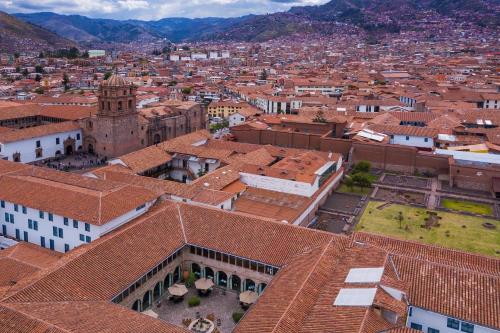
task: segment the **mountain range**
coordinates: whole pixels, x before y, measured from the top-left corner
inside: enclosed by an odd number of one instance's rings
[[[0,11],[0,50],[9,52],[13,52],[21,50],[39,50],[59,48],[66,48],[77,45],[74,41],[64,38],[49,30],[26,22]]]
[[[408,28],[426,13],[431,12],[438,17],[446,18],[450,17],[468,23],[497,29],[500,24],[500,4],[498,0],[332,0],[324,5],[293,7],[288,11],[264,15],[250,15],[233,18],[218,18],[212,17],[192,19],[186,18],[166,18],[154,21],[98,19],[77,15],[61,15],[49,12],[25,14],[12,14],[17,18],[31,24],[29,28],[34,29],[32,25],[51,31],[65,38],[81,44],[90,44],[99,42],[116,43],[125,43],[162,38],[175,42],[184,41],[211,40],[263,41],[296,33],[331,33],[333,28],[339,24],[369,31],[396,32]]]

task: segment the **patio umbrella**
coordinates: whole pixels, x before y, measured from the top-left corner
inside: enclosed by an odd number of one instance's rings
[[[201,278],[196,281],[195,280],[195,285],[196,289],[203,290],[207,290],[213,287],[214,286],[214,282],[211,279]]]
[[[142,313],[154,318],[158,318],[158,314],[151,310],[147,310],[143,312]]]
[[[181,297],[188,293],[188,291],[185,285],[179,284],[175,284],[168,288],[168,291],[171,295]]]
[[[259,295],[255,292],[251,291],[247,290],[249,291],[242,292],[239,297],[240,301],[241,302],[247,304],[252,304],[257,300],[258,296]]]

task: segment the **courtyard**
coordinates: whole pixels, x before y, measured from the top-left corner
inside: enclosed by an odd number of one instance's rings
[[[232,318],[233,312],[244,312],[241,308],[237,292],[216,287],[208,296],[200,296],[200,305],[189,307],[188,300],[194,296],[198,296],[196,288],[188,288],[188,292],[180,302],[175,302],[168,299],[167,293],[161,299],[161,305],[158,307],[157,305],[153,306],[152,311],[158,314],[158,318],[182,327],[187,327],[187,323],[199,317],[208,318],[215,323],[218,332],[227,333],[232,331],[236,324]]]
[[[405,205],[371,201],[367,206],[355,230],[385,235],[407,240],[412,240],[430,244],[440,245],[446,247],[493,256],[500,256],[500,221],[498,220],[439,211],[432,211],[422,208]]]

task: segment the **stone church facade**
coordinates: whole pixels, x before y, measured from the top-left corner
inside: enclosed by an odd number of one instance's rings
[[[98,91],[98,114],[80,121],[83,129],[83,149],[87,151],[109,159],[126,154],[144,147],[201,129],[206,128],[206,112],[200,104],[182,104],[165,106],[166,112],[139,112],[136,107],[136,87],[126,81],[122,76],[113,75],[101,84]]]

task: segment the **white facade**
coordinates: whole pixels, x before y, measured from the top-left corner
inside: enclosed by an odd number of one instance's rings
[[[105,224],[99,226],[88,223],[84,221],[79,221],[48,212],[19,205],[6,201],[2,201],[0,208],[0,232],[4,235],[31,243],[60,252],[66,252],[82,244],[89,243],[129,221],[143,214],[150,208],[154,201],[149,202]]]
[[[298,93],[304,93],[308,92],[313,93],[320,92],[318,93],[326,95],[335,94],[340,94],[344,91],[343,87],[330,86],[314,85],[297,85],[299,86],[295,86],[295,92]]]
[[[245,116],[238,113],[234,113],[230,115],[229,114],[228,120],[229,118],[229,127],[231,127],[239,125],[245,122],[246,121],[246,117]]]
[[[76,140],[74,149],[77,150],[82,144],[82,129],[72,130],[72,131],[46,135],[46,136],[32,138],[13,142],[3,143],[0,142],[0,155],[6,156],[9,161],[14,161],[13,155],[16,153],[20,153],[20,162],[24,163],[28,163],[49,158],[54,157],[58,154],[64,155],[65,153],[64,141],[69,138]],[[42,155],[37,157],[37,148],[42,148]]]
[[[398,135],[394,134],[396,135],[391,135],[390,142],[392,144],[394,144],[410,146],[422,148],[433,148],[434,146],[434,139],[430,137],[410,136],[402,135]]]
[[[249,186],[252,187],[285,193],[294,194],[303,196],[310,197],[318,190],[319,186],[319,178],[317,178],[312,184],[303,182],[289,180],[280,178],[276,178],[267,176],[263,176],[255,174],[240,172],[240,181]]]
[[[484,101],[484,108],[489,109],[500,109],[500,101],[498,100],[491,100],[489,99]]]
[[[420,329],[424,332],[432,332],[429,328],[437,330],[441,333],[456,333],[469,332],[463,329],[471,328],[467,325],[473,325],[473,333],[499,333],[500,331],[471,323],[466,321],[461,320],[417,307],[411,306],[407,318],[407,327],[417,327],[418,330],[420,324],[421,325]],[[453,323],[459,326],[458,328],[452,328],[448,327],[448,319],[453,320]]]

